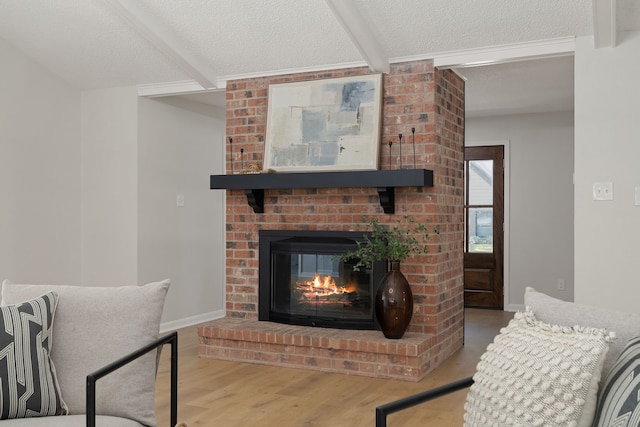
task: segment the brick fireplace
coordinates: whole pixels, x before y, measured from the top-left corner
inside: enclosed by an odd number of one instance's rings
[[[433,170],[433,187],[398,187],[395,191],[395,214],[384,213],[376,188],[294,188],[264,190],[264,213],[255,213],[242,190],[226,190],[226,317],[198,326],[200,356],[213,358],[418,381],[463,345],[463,195],[464,81],[452,71],[434,69],[431,60],[392,64],[390,73],[384,75],[380,169],[399,169],[401,164],[413,166],[413,152],[406,148],[411,141],[411,127],[415,128],[416,169]],[[395,224],[406,215],[426,224],[432,231],[427,254],[413,257],[402,263],[402,270],[411,285],[414,296],[414,314],[407,333],[399,340],[387,340],[380,331],[336,329],[258,321],[259,245],[259,230],[360,231],[362,217],[375,218],[382,223]],[[237,173],[241,147],[244,164],[262,162],[267,111],[267,97],[269,84],[369,74],[368,68],[351,68],[331,71],[294,74],[231,81],[226,85],[227,135],[233,138],[234,165]],[[402,161],[398,155],[398,133],[403,133],[405,146]],[[227,172],[232,170],[228,145],[227,150]],[[390,156],[388,140],[394,141]]]

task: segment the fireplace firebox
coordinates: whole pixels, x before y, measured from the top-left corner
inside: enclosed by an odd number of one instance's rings
[[[377,262],[369,269],[353,270],[357,260],[341,261],[341,255],[356,248],[358,241],[363,240],[366,233],[361,232],[261,230],[259,234],[259,320],[298,325],[346,329],[377,329],[374,306],[374,296],[381,279],[387,271],[386,262]]]

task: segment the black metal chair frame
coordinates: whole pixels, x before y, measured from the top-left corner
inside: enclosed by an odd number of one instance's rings
[[[400,411],[452,393],[470,387],[474,382],[472,376],[442,386],[403,398],[377,407],[376,410],[376,427],[387,427],[387,416]]]
[[[170,400],[170,427],[177,425],[177,387],[178,365],[178,336],[177,332],[172,332],[139,349],[88,375],[86,379],[86,427],[96,427],[96,381],[101,378],[113,372],[146,354],[167,344],[171,344]]]

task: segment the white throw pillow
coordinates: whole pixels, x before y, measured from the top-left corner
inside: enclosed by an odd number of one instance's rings
[[[482,356],[465,404],[465,426],[503,426],[507,425],[587,427],[591,425],[596,405],[597,393],[602,367],[611,339],[607,331],[602,329],[550,325],[537,320],[531,310],[521,313],[516,313],[513,320],[494,339]]]
[[[635,313],[627,313],[586,305],[569,302],[554,298],[538,291],[528,286],[525,291],[524,300],[525,305],[531,309],[538,320],[548,323],[569,326],[579,325],[587,327],[604,328],[615,334],[616,339],[612,342],[603,367],[603,377],[607,375],[629,340],[633,337],[640,334],[640,315]]]
[[[11,304],[31,299],[46,292],[53,291],[59,296],[55,322],[53,328],[54,345],[50,354],[56,368],[62,394],[71,414],[85,414],[86,375],[151,342],[159,336],[159,326],[165,299],[169,286],[169,280],[140,286],[96,287],[54,285],[19,285],[5,280],[2,285],[2,305]],[[132,419],[144,425],[155,426],[155,398],[156,354],[152,352],[142,357],[131,364],[99,380],[96,387],[96,407],[98,414]]]

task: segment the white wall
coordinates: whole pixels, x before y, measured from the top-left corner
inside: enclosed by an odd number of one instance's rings
[[[7,278],[16,282],[80,283],[81,274],[80,235],[80,93],[53,76],[39,65],[0,40],[0,158],[0,279]]]
[[[639,312],[638,305],[640,298],[640,207],[634,204],[634,188],[640,186],[640,123],[639,117],[640,83],[640,32],[623,34],[615,48],[595,49],[591,38],[578,38],[576,44],[575,81],[576,96],[575,123],[575,213],[575,301],[626,311]],[[614,201],[592,201],[593,182],[613,181]]]
[[[86,285],[135,285],[137,281],[137,90],[132,87],[82,92],[82,282]]]
[[[224,149],[225,109],[206,108],[203,104],[171,98],[139,98],[138,155],[138,282],[143,283],[169,277],[172,281],[163,316],[163,328],[168,329],[197,323],[219,317],[224,317],[225,265],[225,228],[224,191],[209,190],[209,175],[224,173]],[[177,206],[177,195],[184,195],[184,206]]]
[[[510,225],[508,230],[509,264],[505,267],[509,300],[505,302],[505,308],[520,308],[523,304],[524,288],[530,286],[555,297],[570,301],[574,299],[573,228],[573,185],[574,133],[572,112],[518,115],[484,118],[470,118],[466,120],[466,145],[482,145],[483,141],[509,140],[510,157],[510,177],[505,176],[510,188],[508,214]],[[558,279],[565,280],[565,291],[558,290]]]
[[[205,112],[194,103],[162,102],[138,98],[135,87],[105,89],[83,92],[71,88],[35,62],[0,40],[0,226],[0,280],[6,278],[18,282],[96,285],[129,285],[170,278],[173,284],[167,299],[163,320],[163,329],[224,316],[224,223],[224,192],[208,190],[209,174],[224,173],[224,145],[225,111]],[[185,194],[185,208],[175,207],[177,193]]]

